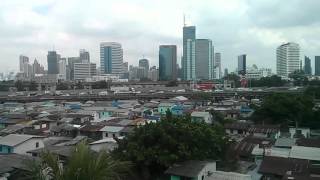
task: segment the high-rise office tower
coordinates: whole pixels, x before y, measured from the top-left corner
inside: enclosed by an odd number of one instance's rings
[[[144,72],[144,73],[143,77],[146,78],[148,77],[149,65],[149,60],[147,59],[140,59],[139,62],[139,67],[141,67],[145,69]]]
[[[222,75],[221,68],[221,53],[215,53],[214,56],[214,73],[215,71],[214,76],[215,79],[220,79],[222,78],[221,75],[222,77],[221,73]]]
[[[159,80],[164,81],[172,80],[176,80],[177,76],[176,72],[177,56],[177,49],[176,45],[160,45],[159,50]]]
[[[29,58],[27,56],[21,55],[19,57],[19,68],[20,72],[24,72],[24,69],[26,68],[24,68],[26,63],[27,65],[29,62]]]
[[[228,68],[225,68],[224,71],[224,77],[228,76]]]
[[[60,58],[60,55],[55,52],[57,51],[49,51],[47,57],[48,70],[48,74],[57,74],[59,73],[58,62]]]
[[[123,50],[121,44],[116,42],[104,42],[100,44],[100,59],[101,73],[104,74],[116,74],[121,75],[123,72],[123,65],[122,67],[123,61]]]
[[[305,74],[310,75],[312,75],[311,60],[309,57],[305,56],[304,63],[304,70]]]
[[[320,76],[320,56],[315,56],[315,74],[316,76]]]
[[[70,80],[74,80],[74,64],[77,63],[81,63],[80,57],[68,57],[68,63],[67,68],[68,66],[67,72],[70,74],[67,74],[67,79]]]
[[[155,67],[157,66],[152,66],[154,67],[151,67],[148,73],[148,79],[152,80],[153,81],[158,81],[159,75],[159,70]]]
[[[90,61],[90,55],[88,51],[84,49],[80,49],[79,55],[80,59],[81,62],[84,63],[89,63]]]
[[[196,78],[195,67],[196,55],[195,51],[196,31],[196,27],[194,26],[184,26],[183,29],[183,58],[182,63],[183,79],[186,80],[195,80]]]
[[[96,66],[96,64],[94,63],[74,63],[74,80],[78,81],[82,81],[86,79],[87,78],[91,78],[93,76],[97,75]]]
[[[59,79],[66,80],[67,78],[67,71],[66,66],[67,66],[66,62],[66,58],[62,58],[60,59],[58,65],[59,63]]]
[[[289,43],[283,44],[278,47],[276,51],[277,61],[277,68],[276,66],[277,71],[277,75],[282,76],[280,77],[288,78],[288,76],[291,72],[292,73],[297,70],[300,70],[300,59],[299,61],[300,55],[300,49],[299,44],[290,42]]]
[[[196,45],[195,55],[196,53],[195,67],[196,79],[210,80],[213,79],[213,72],[214,68],[213,63],[213,56],[214,52],[212,44],[212,41],[209,39],[196,39]]]
[[[246,75],[246,54],[242,54],[244,55],[239,55],[238,58],[238,74],[244,76]]]
[[[33,65],[32,64],[34,74],[44,74],[44,67],[38,63],[37,59],[35,59]]]
[[[129,71],[128,68],[128,62],[124,62],[122,66],[123,66],[123,72],[128,72]]]

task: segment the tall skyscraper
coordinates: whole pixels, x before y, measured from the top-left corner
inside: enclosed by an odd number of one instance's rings
[[[311,60],[309,57],[305,56],[304,63],[304,70],[305,74],[310,75],[312,75]]]
[[[93,76],[97,75],[96,68],[96,64],[94,63],[74,63],[74,80],[78,81],[82,81],[86,79],[87,78],[91,78]]]
[[[32,67],[33,65],[33,70],[34,74],[44,74],[44,67],[38,63],[39,62],[35,59],[33,64]]]
[[[159,70],[155,67],[157,66],[152,66],[154,67],[151,67],[148,73],[148,79],[152,80],[153,81],[158,81],[159,75]]]
[[[276,51],[277,61],[277,75],[282,76],[280,77],[288,78],[288,76],[291,72],[292,73],[297,70],[300,70],[300,59],[299,61],[300,55],[300,49],[299,44],[290,42],[289,43],[283,44],[278,47]]]
[[[123,65],[123,72],[128,72],[128,62],[124,62]]]
[[[88,51],[84,49],[80,49],[79,55],[80,59],[81,62],[84,63],[89,63],[90,61],[90,55]]]
[[[160,45],[159,50],[159,80],[165,81],[172,80],[176,80],[177,76],[176,74],[177,54],[177,49],[176,45]]]
[[[57,51],[49,51],[47,57],[48,70],[48,74],[57,74],[59,73],[58,62],[60,58],[60,55],[55,52]]]
[[[182,63],[183,79],[186,80],[195,80],[196,78],[195,67],[196,55],[195,51],[196,31],[196,27],[194,26],[184,26],[183,29],[183,58]]]
[[[215,71],[214,76],[214,78],[216,79],[220,79],[222,78],[221,75],[222,77],[221,73],[222,74],[221,70],[222,72],[221,67],[221,53],[215,53],[214,56],[214,73]]]
[[[123,61],[123,50],[121,44],[116,42],[104,42],[100,44],[100,59],[101,73],[104,74],[116,74],[121,75],[123,72],[123,65],[122,67]]]
[[[148,77],[149,67],[149,60],[147,59],[140,59],[139,62],[139,67],[141,67],[145,69],[144,72],[144,73],[143,77],[146,78]]]
[[[212,41],[209,39],[197,39],[195,47],[196,45],[195,55],[196,53],[195,68],[196,78],[199,79],[209,80],[213,79],[213,73],[214,69],[213,62],[213,56],[214,52],[212,44]]]
[[[224,71],[224,77],[228,76],[229,72],[228,74],[228,68],[225,68]]]
[[[67,74],[67,79],[70,80],[74,80],[74,64],[77,63],[81,63],[80,57],[68,57],[68,59],[67,72],[70,74]]]
[[[25,68],[24,69],[26,63],[27,65],[29,62],[29,58],[27,56],[21,55],[19,57],[19,68],[20,72],[24,72]]]
[[[315,56],[315,74],[316,76],[320,76],[320,56]]]
[[[67,78],[67,71],[66,66],[67,66],[66,62],[66,58],[62,58],[60,59],[58,65],[59,63],[59,79],[66,80]]]
[[[241,75],[245,76],[246,74],[246,54],[244,54],[239,56],[238,57],[238,74]]]

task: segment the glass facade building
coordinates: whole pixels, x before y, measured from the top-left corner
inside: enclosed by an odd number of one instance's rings
[[[177,49],[176,45],[161,45],[159,49],[159,80],[163,81],[176,80],[177,76],[176,74],[177,66],[176,68],[177,60]]]

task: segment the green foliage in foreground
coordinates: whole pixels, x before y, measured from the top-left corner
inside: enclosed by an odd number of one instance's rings
[[[222,160],[226,151],[228,141],[224,136],[224,132],[222,128],[210,125],[200,122],[192,122],[190,117],[168,117],[157,123],[150,123],[144,126],[137,128],[123,140],[119,140],[119,146],[113,153],[116,157],[126,161],[134,162],[136,170],[141,177],[141,179],[149,179],[161,176],[166,169],[173,164],[180,161],[184,161],[193,159],[196,160]]]
[[[32,171],[31,173],[27,175],[26,179],[31,180],[46,180],[50,179],[55,180],[119,180],[124,179],[129,174],[131,166],[130,162],[119,161],[112,158],[106,151],[102,151],[98,153],[91,151],[89,147],[83,143],[80,143],[74,150],[71,156],[63,166],[57,155],[52,154],[48,152],[44,152],[41,156],[41,160],[33,162],[30,167]]]

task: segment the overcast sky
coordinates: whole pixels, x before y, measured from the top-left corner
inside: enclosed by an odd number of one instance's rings
[[[231,72],[237,67],[237,55],[247,53],[247,65],[256,64],[260,67],[270,67],[275,71],[276,62],[275,49],[282,43],[290,41],[299,43],[302,49],[300,58],[303,59],[304,55],[310,56],[314,66],[314,55],[320,55],[320,19],[319,12],[320,0],[188,0],[0,0],[0,71],[18,70],[19,55],[24,54],[32,59],[36,58],[47,68],[46,56],[48,50],[54,49],[63,57],[78,56],[79,49],[83,48],[89,50],[93,62],[100,66],[99,59],[99,42],[115,41],[121,43],[124,50],[124,60],[135,65],[143,55],[150,60],[152,65],[158,65],[158,49],[160,44],[175,44],[179,47],[178,62],[180,63],[182,48],[182,36],[183,14],[186,14],[187,24],[196,26],[197,38],[207,38],[212,39],[216,52],[222,52],[222,67],[228,67]]]

